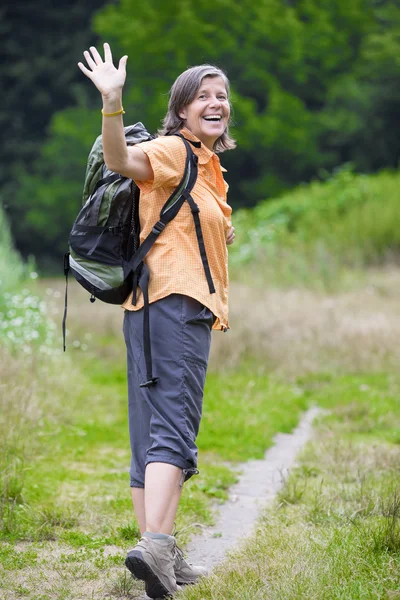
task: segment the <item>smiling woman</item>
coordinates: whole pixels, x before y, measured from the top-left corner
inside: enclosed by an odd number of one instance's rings
[[[228,125],[230,113],[230,108],[224,80],[219,76],[212,77],[208,76],[203,79],[201,88],[192,102],[181,110],[179,115],[185,122],[188,129],[195,135],[211,150],[214,148],[214,144],[217,139],[222,136]]]
[[[189,565],[177,549],[175,539],[171,534],[183,483],[198,472],[196,439],[199,429],[212,330],[228,330],[228,266],[227,246],[235,240],[231,220],[231,209],[226,200],[227,186],[217,153],[234,148],[236,143],[229,135],[230,106],[229,99],[229,82],[224,72],[211,64],[192,67],[180,75],[171,88],[168,110],[158,137],[150,141],[127,147],[123,125],[122,89],[125,81],[127,56],[123,57],[115,69],[109,45],[104,44],[104,61],[95,47],[84,53],[88,67],[79,62],[80,69],[98,87],[103,99],[103,117],[102,138],[105,163],[110,170],[134,180],[140,191],[139,218],[141,227],[140,244],[151,234],[162,210],[177,188],[185,201],[172,221],[162,227],[144,261],[151,274],[149,289],[150,343],[157,376],[146,381],[146,353],[143,342],[144,300],[140,290],[134,289],[123,305],[125,310],[124,329],[128,361],[129,423],[132,455],[130,473],[133,503],[142,536],[136,547],[127,554],[126,565],[134,576],[145,581],[147,594],[152,598],[170,596],[182,585],[195,582],[198,577],[205,574],[205,569]],[[182,178],[189,169],[198,174],[190,192]],[[192,151],[187,155],[186,144]]]
[[[230,115],[231,109],[229,97],[230,93],[229,81],[224,72],[215,66],[205,64],[188,69],[179,76],[171,88],[168,110],[163,122],[163,128],[159,131],[160,135],[168,135],[176,132],[185,126],[194,133],[192,126],[196,128],[195,119],[210,120],[210,117],[217,117],[221,125],[220,129],[212,131],[202,131],[201,124],[196,130],[200,140],[216,153],[235,148],[236,144],[229,134]],[[206,139],[201,138],[206,133]]]

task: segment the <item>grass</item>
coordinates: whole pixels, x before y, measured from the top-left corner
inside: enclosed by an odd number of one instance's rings
[[[13,547],[5,570],[0,572],[0,588],[7,590],[12,597],[34,594],[40,588],[42,598],[79,598],[85,589],[85,597],[106,598],[107,594],[118,597],[128,593],[123,573],[124,554],[137,540],[139,533],[132,511],[128,484],[129,446],[126,419],[126,385],[122,341],[116,342],[118,323],[114,327],[104,326],[107,336],[87,338],[87,350],[81,344],[70,344],[66,355],[11,354],[2,346],[1,379],[4,393],[1,398],[0,437],[4,448],[0,461],[2,478],[1,497],[0,546],[6,553]],[[308,401],[290,384],[285,384],[262,372],[249,374],[244,370],[226,373],[213,369],[207,382],[203,424],[199,440],[201,473],[186,485],[177,519],[180,544],[197,532],[198,526],[213,522],[213,505],[226,500],[228,487],[238,478],[233,464],[239,461],[262,456],[277,430],[290,431]],[[75,340],[86,336],[85,330],[71,318],[70,339]],[[50,313],[51,302],[60,300],[57,290],[44,289]],[[91,318],[108,323],[99,306]],[[129,581],[130,593],[139,593],[142,587]],[[116,311],[112,318],[119,319]]]
[[[398,300],[400,292],[400,271],[393,267],[365,271],[362,282],[355,276],[346,288],[332,292],[296,287],[281,289],[269,283],[260,288],[235,281],[231,283],[230,302],[230,330],[225,335],[216,331],[213,335],[209,372],[224,373],[241,370],[278,375],[282,380],[295,379],[297,374],[362,372],[395,370],[400,362],[400,306]],[[91,356],[95,363],[99,357],[118,363],[125,362],[125,349],[121,339],[123,311],[113,306],[99,303],[91,304],[87,293],[72,281],[70,287],[67,346],[67,356]],[[42,284],[51,315],[60,323],[63,309],[64,281],[49,279]],[[94,335],[97,330],[102,336]]]
[[[16,540],[58,538],[75,545],[131,542],[139,532],[133,523],[127,484],[127,473],[129,462],[129,446],[126,422],[126,399],[124,365],[105,365],[100,361],[89,370],[90,359],[79,357],[80,366],[87,365],[85,378],[71,360],[58,389],[53,388],[51,412],[47,414],[43,406],[36,414],[33,409],[36,398],[29,397],[26,411],[31,413],[27,421],[19,412],[14,415],[16,435],[8,438],[7,454],[3,467],[3,527],[0,534],[3,538]],[[291,431],[306,403],[303,397],[293,393],[290,388],[261,374],[251,379],[244,373],[226,375],[210,374],[206,391],[203,424],[198,446],[204,459],[200,475],[186,486],[180,518],[184,528],[192,522],[210,522],[210,500],[226,499],[226,491],[236,478],[235,474],[224,462],[261,457],[276,431]],[[4,373],[4,381],[11,391],[14,385],[14,373]],[[90,525],[91,535],[80,532],[81,524]],[[40,369],[32,375],[37,382],[43,375]],[[60,359],[50,367],[62,371]],[[14,457],[14,471],[8,471],[12,453]],[[35,393],[40,396],[45,390],[39,387]],[[20,436],[23,429],[26,437],[23,444]],[[10,413],[3,429],[10,425]],[[44,387],[51,383],[45,378]],[[255,414],[264,415],[256,419]]]
[[[400,429],[399,404],[400,380],[398,375],[371,375],[360,378],[349,376],[328,379],[314,378],[298,383],[309,386],[313,400],[330,409],[330,414],[320,419],[312,442],[308,445],[273,506],[263,513],[253,536],[216,571],[214,575],[197,586],[177,595],[181,600],[234,600],[255,598],[277,600],[318,599],[327,600],[346,599],[398,598],[400,585],[400,478],[398,466],[400,458],[398,435]]]
[[[203,420],[199,438],[201,474],[186,484],[177,521],[181,543],[213,519],[213,504],[223,501],[237,476],[234,466],[238,461],[261,457],[277,431],[290,431],[297,423],[302,410],[314,403],[333,411],[325,420],[324,439],[330,441],[330,428],[337,426],[343,446],[333,446],[330,466],[319,465],[319,448],[314,462],[308,459],[288,480],[277,501],[279,509],[268,515],[268,537],[274,531],[285,540],[289,511],[294,522],[301,517],[304,504],[310,504],[306,521],[301,521],[293,539],[313,525],[321,532],[328,513],[330,525],[341,531],[348,519],[341,522],[337,491],[327,510],[325,504],[328,475],[344,456],[351,457],[355,443],[365,444],[375,435],[382,444],[398,446],[400,439],[396,425],[399,379],[380,370],[385,359],[390,365],[397,355],[397,273],[371,273],[372,287],[330,295],[312,292],[270,290],[263,295],[236,284],[232,305],[232,330],[227,335],[215,334],[211,369],[207,381]],[[43,358],[11,356],[3,347],[1,379],[4,387],[1,434],[8,448],[2,467],[3,478],[1,547],[8,556],[6,569],[0,573],[0,585],[14,597],[32,594],[41,585],[43,598],[81,598],[84,589],[85,597],[134,597],[142,589],[137,582],[130,591],[122,570],[125,551],[134,544],[139,534],[130,504],[127,474],[129,461],[124,356],[121,335],[121,313],[99,303],[95,311],[78,296],[70,298],[69,344],[67,354]],[[269,575],[258,562],[255,576],[252,554],[242,576],[247,587],[241,589],[236,566],[228,569],[230,581],[225,598],[270,597]],[[383,514],[397,514],[389,496],[367,497],[362,509],[369,512],[381,502],[380,526],[390,521]],[[43,283],[48,310],[59,318],[62,291],[52,282]],[[206,596],[202,587],[186,591],[198,598],[218,597],[211,578]],[[378,525],[371,530],[378,546],[383,538],[395,543],[395,536],[380,537]],[[359,477],[357,494],[366,493],[366,476]],[[247,351],[247,356],[234,354],[240,338]],[[375,349],[379,342],[385,349],[384,358],[376,359]],[[343,477],[351,480],[355,474],[343,465]],[[376,316],[384,312],[388,321],[376,323]],[[363,303],[360,326],[355,308]],[[241,306],[251,306],[244,321]],[[350,516],[361,510],[360,504],[354,504]],[[94,319],[103,336],[95,336]],[[253,359],[249,349],[252,344],[258,349]],[[282,563],[290,563],[281,548]],[[337,327],[326,331],[329,321]],[[257,561],[266,563],[261,551]],[[382,573],[389,563],[382,563]],[[264,544],[272,544],[271,536]]]
[[[278,431],[291,432],[303,410],[314,403],[331,411],[318,425],[317,435],[277,498],[275,506],[264,514],[253,540],[206,581],[178,596],[187,599],[394,598],[399,597],[400,485],[397,466],[400,456],[399,390],[400,276],[393,266],[359,271],[368,262],[377,264],[398,247],[393,215],[398,185],[394,173],[365,178],[344,171],[326,185],[315,184],[294,194],[291,203],[287,198],[258,207],[252,215],[239,215],[236,225],[241,242],[231,255],[233,272],[240,267],[242,279],[231,284],[231,332],[214,335],[199,444],[201,473],[185,486],[177,521],[181,544],[200,527],[212,522],[214,505],[223,502],[237,475],[235,464],[262,456]],[[63,307],[63,281],[48,280],[19,288],[6,260],[5,272],[10,291],[0,299],[0,348],[0,564],[0,588],[6,599],[28,597],[38,600],[94,598],[136,598],[142,593],[142,585],[128,578],[123,568],[124,554],[140,535],[130,504],[128,484],[129,447],[126,419],[125,355],[121,332],[123,311],[100,303],[90,304],[86,293],[72,283],[70,289],[67,355],[62,354],[49,318],[60,324]],[[374,216],[383,193],[386,199],[379,221]],[[374,253],[366,242],[377,239]],[[244,265],[252,264],[247,281]]]
[[[398,261],[400,253],[400,236],[396,225],[399,200],[400,172],[383,172],[370,176],[354,174],[349,166],[345,166],[325,181],[301,186],[278,200],[261,202],[252,210],[237,211],[234,218],[238,242],[231,252],[231,274],[242,281],[263,286],[267,283],[281,287],[305,287],[309,289],[339,290],[353,282],[355,271],[363,281],[365,268]]]

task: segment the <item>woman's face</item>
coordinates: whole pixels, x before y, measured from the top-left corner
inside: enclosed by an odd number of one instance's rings
[[[179,112],[179,116],[185,120],[185,126],[207,147],[212,150],[215,142],[224,132],[228,124],[230,113],[230,107],[224,81],[220,76],[211,77],[207,75],[202,81],[199,89],[193,101]]]

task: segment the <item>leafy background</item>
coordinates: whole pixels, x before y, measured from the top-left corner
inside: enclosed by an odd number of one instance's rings
[[[116,56],[128,53],[128,76],[125,93],[126,123],[141,120],[155,132],[165,112],[169,87],[182,70],[197,63],[212,62],[226,70],[231,80],[234,109],[233,135],[238,139],[237,151],[222,156],[230,186],[230,201],[235,208],[255,206],[259,201],[275,197],[301,183],[325,177],[340,165],[350,162],[356,172],[368,173],[397,166],[399,133],[400,9],[395,0],[343,0],[315,1],[268,0],[235,2],[228,0],[151,0],[141,3],[130,0],[108,3],[93,1],[46,3],[39,15],[36,3],[29,1],[3,4],[1,25],[4,39],[0,84],[5,91],[0,116],[2,142],[0,146],[0,198],[8,213],[16,246],[24,256],[35,255],[42,269],[59,269],[70,227],[80,205],[86,157],[100,129],[100,98],[76,66],[85,48],[109,40]]]

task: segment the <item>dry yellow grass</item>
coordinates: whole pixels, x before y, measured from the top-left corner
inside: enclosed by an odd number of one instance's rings
[[[356,286],[352,290],[329,294],[302,289],[285,290],[269,288],[255,289],[233,281],[230,292],[230,331],[225,334],[214,332],[212,346],[210,368],[214,370],[235,369],[245,359],[251,358],[266,371],[272,371],[285,376],[295,376],[309,373],[329,371],[378,371],[400,365],[400,348],[398,341],[400,334],[400,270],[392,269],[368,272],[365,284]],[[125,350],[121,331],[123,312],[118,306],[106,305],[100,302],[90,303],[88,294],[73,281],[70,287],[68,326],[70,330],[69,345],[79,344],[85,348],[94,349],[97,334],[103,338],[103,353],[123,358]],[[44,281],[52,316],[60,323],[63,309],[63,280]],[[121,344],[107,343],[107,338],[120,337]]]
[[[400,364],[400,348],[398,342],[400,331],[400,270],[391,270],[368,273],[366,285],[349,291],[329,294],[301,289],[284,290],[274,289],[253,289],[237,284],[232,284],[230,310],[231,331],[223,339],[215,334],[212,352],[212,364],[218,368],[236,367],[245,356],[255,357],[267,370],[294,376],[309,373],[329,371],[377,371]]]

